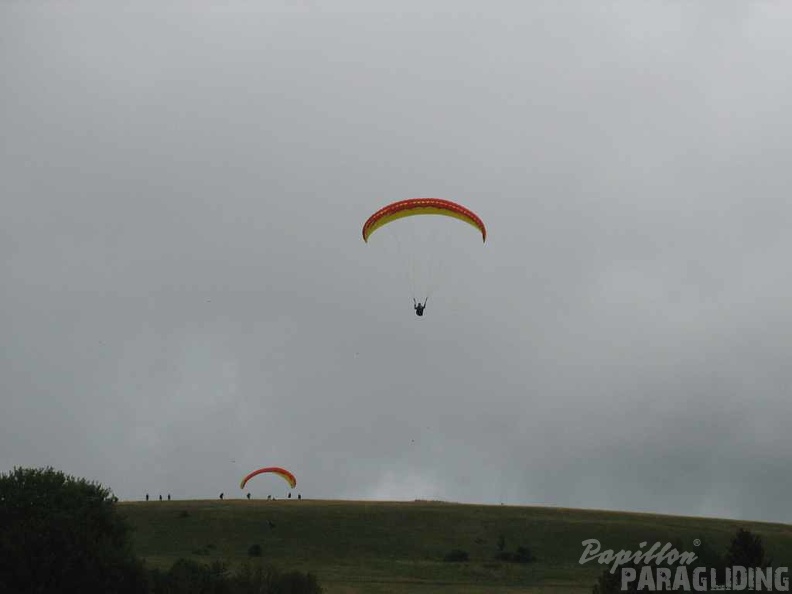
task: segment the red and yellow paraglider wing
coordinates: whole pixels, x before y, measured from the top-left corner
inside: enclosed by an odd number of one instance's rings
[[[244,477],[240,484],[240,489],[244,489],[246,483],[253,477],[263,473],[273,473],[278,475],[288,482],[291,488],[295,487],[297,482],[295,477],[291,472],[279,467],[264,467],[250,473]]]
[[[411,216],[432,214],[446,216],[458,219],[467,223],[478,229],[482,235],[483,241],[486,241],[486,229],[482,220],[472,211],[461,205],[447,200],[436,198],[417,198],[395,202],[380,209],[367,220],[363,227],[363,239],[367,242],[370,235],[379,228],[398,219]]]

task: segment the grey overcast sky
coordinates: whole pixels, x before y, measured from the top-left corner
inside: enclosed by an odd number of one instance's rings
[[[281,464],[298,475],[297,492],[310,498],[415,499],[596,508],[792,522],[792,419],[791,126],[792,5],[786,2],[688,2],[269,0],[265,2],[5,2],[0,5],[0,470],[47,465],[100,482],[124,500],[169,493],[176,498],[242,497],[240,477],[257,466]],[[415,196],[447,197],[474,209],[489,227],[485,245],[464,223],[438,217],[396,222],[364,243],[359,232],[368,215],[388,202]],[[439,284],[422,319],[413,313],[408,262],[437,267]],[[288,487],[276,477],[258,477],[248,485],[254,497],[285,496]]]

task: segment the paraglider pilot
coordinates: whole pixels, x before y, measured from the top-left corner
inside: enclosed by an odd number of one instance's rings
[[[423,313],[425,308],[428,301],[428,296],[422,305],[420,302],[416,302],[415,298],[413,298],[414,304],[414,308],[416,312],[416,315],[421,316],[423,316]]]

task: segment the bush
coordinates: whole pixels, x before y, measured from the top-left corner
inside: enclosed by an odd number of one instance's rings
[[[0,476],[0,592],[52,594],[66,592],[101,592],[109,594],[136,594],[147,591],[146,575],[141,563],[133,555],[129,538],[130,528],[117,511],[114,497],[109,490],[96,484],[72,477],[51,468],[39,469],[16,468],[11,472]]]
[[[236,575],[231,575],[224,564],[217,562],[210,565],[180,558],[166,573],[155,569],[150,572],[149,586],[151,594],[322,594],[322,590],[314,574],[295,571],[283,573],[272,567],[257,566],[253,567],[249,564],[244,564]]]
[[[276,576],[275,582],[276,588],[269,591],[273,594],[277,593],[290,594],[321,594],[322,590],[315,576],[310,573],[303,573],[296,571],[291,571]]]
[[[444,557],[444,561],[449,562],[466,562],[469,560],[469,556],[468,552],[460,549],[454,549],[448,553]]]
[[[261,557],[262,555],[262,549],[260,545],[258,544],[254,544],[249,547],[248,551],[248,555],[252,557]]]
[[[500,550],[494,555],[495,560],[514,563],[529,563],[535,561],[535,558],[528,547],[522,546],[518,546],[515,552]]]
[[[519,546],[513,556],[513,561],[517,563],[527,563],[531,562],[535,559],[532,554],[528,548],[523,546]]]
[[[228,568],[224,563],[216,561],[210,565],[186,559],[180,559],[173,564],[164,579],[161,575],[157,585],[163,589],[153,590],[154,594],[161,592],[169,594],[233,594],[232,585],[229,580]]]
[[[747,530],[740,528],[733,538],[728,548],[726,555],[726,566],[732,566],[755,567],[766,567],[765,554],[761,536],[754,534]]]

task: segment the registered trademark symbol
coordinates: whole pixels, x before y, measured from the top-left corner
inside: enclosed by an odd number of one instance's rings
[[[694,539],[693,543],[695,547],[696,547],[700,546],[701,542],[700,539]]]

